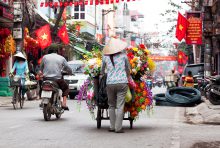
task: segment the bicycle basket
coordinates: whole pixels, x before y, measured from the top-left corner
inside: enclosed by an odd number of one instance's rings
[[[21,77],[17,76],[13,76],[15,77],[11,77],[10,80],[10,86],[21,86]]]

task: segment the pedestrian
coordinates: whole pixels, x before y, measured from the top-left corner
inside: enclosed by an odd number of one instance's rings
[[[15,57],[15,61],[13,65],[13,67],[10,73],[11,76],[13,76],[15,72],[15,76],[20,77],[21,79],[21,89],[22,99],[24,99],[24,95],[26,91],[25,86],[25,82],[27,77],[28,79],[28,75],[29,71],[26,57],[21,53],[23,52],[19,52],[15,54],[14,57]],[[13,103],[14,103],[15,97],[15,96],[11,99],[13,99],[12,102]]]
[[[184,87],[194,87],[194,80],[192,74],[192,72],[190,71],[188,71],[188,74],[185,78],[184,83]]]
[[[174,71],[176,70],[172,70],[171,72],[172,80],[175,84],[177,88],[179,85],[178,85],[180,77],[178,73],[176,72]]]
[[[124,114],[125,97],[128,90],[128,79],[130,76],[130,64],[128,60],[127,56],[124,50],[127,46],[127,43],[115,38],[111,38],[108,43],[104,48],[103,51],[102,70],[101,74],[107,73],[106,87],[107,91],[109,110],[110,123],[110,127],[109,132],[123,133],[122,125]],[[117,113],[116,111],[117,108]]]

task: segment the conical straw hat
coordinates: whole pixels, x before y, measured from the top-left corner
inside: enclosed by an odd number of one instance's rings
[[[22,58],[26,60],[26,57],[21,53],[23,52],[20,52],[16,54],[15,53],[14,57],[18,57]]]
[[[114,54],[120,52],[126,48],[127,47],[127,43],[119,39],[116,39],[112,37],[106,45],[103,50],[103,54],[105,55],[109,55]]]

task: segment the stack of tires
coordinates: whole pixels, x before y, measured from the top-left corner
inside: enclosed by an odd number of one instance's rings
[[[166,93],[164,94],[158,94],[154,95],[154,100],[156,101],[156,105],[161,106],[181,106],[185,107],[194,106],[200,103],[201,103],[201,95],[200,91],[194,88],[182,87],[173,87],[175,88],[168,89]]]

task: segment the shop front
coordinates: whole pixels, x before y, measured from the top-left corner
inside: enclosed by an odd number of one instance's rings
[[[8,76],[11,68],[12,66],[12,56],[11,56],[15,51],[15,42],[12,36],[13,20],[13,16],[11,8],[9,3],[4,0],[2,1],[0,1],[0,96],[10,96],[12,95],[10,90],[8,86],[9,86],[9,80]]]

